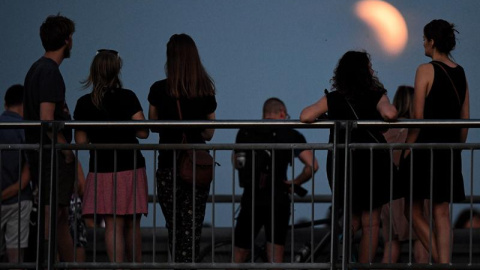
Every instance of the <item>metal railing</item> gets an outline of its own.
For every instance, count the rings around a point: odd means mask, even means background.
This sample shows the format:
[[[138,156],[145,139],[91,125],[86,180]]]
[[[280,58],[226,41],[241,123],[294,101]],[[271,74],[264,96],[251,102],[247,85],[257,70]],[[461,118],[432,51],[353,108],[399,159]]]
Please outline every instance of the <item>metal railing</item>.
[[[410,144],[396,143],[389,144],[373,143],[349,143],[349,137],[352,130],[358,128],[383,128],[458,127],[480,128],[479,120],[425,121],[406,120],[388,123],[380,121],[322,121],[310,124],[306,124],[295,121],[221,121],[214,121],[151,121],[99,122],[44,122],[0,123],[0,128],[35,128],[45,130],[52,127],[54,131],[64,127],[74,128],[138,128],[142,127],[235,129],[245,127],[262,127],[316,129],[329,129],[336,134],[335,139],[341,133],[345,134],[346,141],[342,142],[336,140],[332,143],[280,144],[249,144],[241,145],[230,143],[192,144],[126,144],[122,145],[102,144],[93,145],[59,144],[54,141],[53,147],[49,144],[0,145],[0,151],[29,151],[36,150],[40,155],[45,152],[39,149],[45,149],[50,151],[51,164],[54,164],[57,151],[65,149],[73,150],[78,158],[78,152],[89,150],[120,149],[140,150],[154,153],[153,163],[147,163],[147,167],[151,166],[156,171],[156,157],[159,150],[207,149],[212,151],[214,158],[218,152],[245,149],[271,149],[280,150],[309,149],[316,153],[325,151],[344,151],[347,158],[349,152],[356,149],[385,149],[391,152],[398,149],[459,149],[471,151],[468,176],[470,187],[466,202],[472,210],[475,204],[480,202],[479,194],[474,193],[474,177],[475,167],[474,152],[480,148],[480,143],[457,143],[445,144],[423,143]],[[477,230],[469,229],[468,258],[465,262],[456,262],[454,257],[449,264],[417,264],[412,261],[412,247],[410,243],[408,250],[409,258],[407,262],[392,264],[379,263],[361,264],[351,261],[353,242],[341,242],[337,236],[343,235],[343,239],[350,239],[349,218],[342,219],[343,227],[334,221],[340,220],[339,208],[335,205],[344,205],[343,212],[350,213],[347,201],[340,203],[338,198],[329,194],[314,194],[313,191],[309,197],[302,199],[295,198],[292,208],[299,202],[311,204],[311,220],[315,219],[315,203],[332,203],[331,224],[331,235],[329,247],[329,260],[325,262],[318,262],[313,259],[306,262],[294,262],[295,251],[298,247],[294,234],[291,234],[289,253],[284,263],[253,262],[243,263],[233,263],[233,249],[231,249],[230,262],[213,262],[175,263],[169,258],[159,261],[154,258],[159,251],[155,249],[158,228],[154,217],[153,226],[153,262],[131,263],[117,263],[98,261],[96,257],[97,243],[102,241],[97,235],[97,229],[93,229],[93,257],[91,261],[81,262],[58,262],[55,241],[49,241],[48,250],[44,250],[43,236],[44,214],[42,205],[46,204],[40,199],[39,206],[37,241],[37,261],[30,263],[0,263],[0,268],[14,268],[47,269],[62,268],[103,269],[124,268],[139,269],[204,268],[208,269],[227,268],[231,269],[256,268],[274,269],[279,268],[323,269],[372,268],[431,268],[480,269],[480,262],[475,260],[474,255],[480,254],[480,243]],[[232,188],[231,194],[216,194],[217,178],[214,174],[209,202],[212,208],[211,248],[214,252],[216,241],[215,210],[215,205],[221,203],[232,203],[231,225],[234,224],[235,205],[240,201],[235,189],[235,169],[232,168],[231,180]],[[311,225],[307,230],[307,237],[313,250],[318,239],[318,230],[315,226]],[[56,214],[50,217],[50,235],[55,239]],[[155,187],[151,197],[153,212],[157,211]],[[50,206],[50,213],[56,213],[55,195]],[[333,181],[344,181],[346,188],[350,184],[347,178]],[[315,175],[310,187],[315,191]],[[229,228],[231,239],[233,239],[233,228]],[[348,172],[348,164],[343,169]],[[168,239],[162,239],[161,242],[166,243]],[[220,161],[228,165],[229,161]],[[292,176],[296,170],[292,167]],[[55,194],[54,188],[51,194]],[[349,198],[345,195],[344,200]]]

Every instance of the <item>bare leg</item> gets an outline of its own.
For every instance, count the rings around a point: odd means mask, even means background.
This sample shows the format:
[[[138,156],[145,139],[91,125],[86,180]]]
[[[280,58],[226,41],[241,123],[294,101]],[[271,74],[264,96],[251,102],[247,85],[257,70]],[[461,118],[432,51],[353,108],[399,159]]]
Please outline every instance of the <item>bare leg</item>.
[[[49,235],[50,215],[50,208],[47,204],[47,206],[45,206],[45,219],[44,236],[45,240],[47,240],[49,239]]]
[[[424,215],[424,200],[415,200],[412,206],[412,210],[413,228],[418,238],[426,249],[427,251],[430,250],[430,228],[429,223],[426,219]],[[437,243],[434,231],[432,233],[432,247],[431,254],[434,261],[438,263],[439,256],[438,258]]]
[[[115,221],[113,215],[106,215],[105,218],[106,227],[105,232],[105,241],[107,253],[110,261],[113,262],[123,262],[124,260],[125,247],[124,236],[124,225],[125,221],[123,216],[117,216]],[[114,249],[115,251],[115,259],[114,256]],[[114,245],[114,239],[116,240]]]
[[[450,255],[450,240],[454,240],[450,238],[451,234],[451,229],[449,207],[449,203],[445,202],[444,203],[434,204],[433,207],[433,214],[435,223],[437,246],[438,256],[438,260],[435,260],[439,263],[449,263]]]
[[[61,260],[65,262],[73,262],[74,258],[74,252],[73,241],[70,233],[68,219],[68,207],[59,207],[57,215],[57,242],[59,255]],[[49,240],[50,211],[49,206],[45,206],[45,239]]]
[[[380,217],[380,208],[376,208],[378,209],[373,209],[371,213],[368,211],[363,211],[361,218],[362,228],[362,232],[359,249],[359,263],[368,263],[372,262],[376,253],[377,248],[378,244],[379,231]]]
[[[267,242],[266,247],[266,251],[269,263],[270,262],[280,263],[283,262],[284,247],[283,245],[273,244],[274,254],[273,253],[274,257],[272,255],[272,243]]]
[[[126,237],[125,241],[127,254],[129,261],[134,262],[142,262],[142,238],[140,229],[140,225],[141,215],[137,215],[136,220],[134,225],[133,220],[133,215],[125,216],[126,233]],[[135,254],[133,254],[133,246],[135,245]],[[133,241],[133,235],[135,235],[135,243]]]
[[[429,255],[428,252],[423,245],[420,240],[415,240],[414,243],[414,254],[415,262],[418,263],[428,263],[429,259]]]
[[[398,240],[393,240],[384,243],[384,251],[383,256],[382,263],[395,263],[398,261],[400,252],[400,244]]]
[[[74,249],[73,240],[70,233],[69,223],[68,218],[69,216],[68,207],[61,207],[58,209],[57,230],[57,238],[58,250],[61,260],[67,262],[74,262]]]
[[[16,248],[7,248],[6,251],[8,257],[8,261],[12,263],[16,263],[18,262],[22,263],[23,262],[24,254],[24,248],[20,248],[20,250]]]
[[[241,263],[245,262],[245,261],[250,253],[250,249],[245,249],[238,247],[234,247],[234,262],[237,263]]]

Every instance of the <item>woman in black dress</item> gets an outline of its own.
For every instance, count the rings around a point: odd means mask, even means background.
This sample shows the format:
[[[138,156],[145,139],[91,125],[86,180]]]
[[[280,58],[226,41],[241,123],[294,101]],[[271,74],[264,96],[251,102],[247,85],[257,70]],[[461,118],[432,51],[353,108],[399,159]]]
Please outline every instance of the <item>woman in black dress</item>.
[[[315,103],[309,106],[302,111],[300,118],[301,122],[312,122],[328,111],[328,118],[334,120],[371,120],[376,119],[395,120],[397,116],[397,110],[390,102],[383,87],[375,75],[371,65],[369,55],[365,52],[349,51],[343,55],[336,68],[332,80],[332,92],[328,93]],[[362,234],[359,251],[359,263],[372,262],[378,243],[381,205],[389,201],[389,191],[390,169],[391,163],[389,153],[383,150],[373,150],[373,163],[370,162],[370,150],[357,150],[351,151],[352,161],[350,174],[352,178],[352,220],[351,224],[354,231],[362,229]],[[387,143],[379,130],[353,129],[351,138],[351,142],[364,143]],[[344,189],[343,185],[344,151],[340,149],[336,165],[337,170],[336,193],[341,194]],[[333,176],[332,166],[333,162],[332,151],[329,150],[327,162],[327,173],[330,185],[332,188]],[[343,130],[338,137],[339,144],[345,142],[345,135]],[[330,132],[330,142],[333,142],[334,132]],[[370,207],[370,197],[372,197],[372,207]],[[370,184],[371,178],[374,184]],[[370,187],[373,191],[370,195]],[[370,247],[370,236],[372,240]]]
[[[215,120],[216,101],[215,96],[215,89],[213,81],[206,71],[201,62],[196,45],[192,38],[185,34],[174,34],[167,44],[167,61],[165,68],[167,78],[156,82],[151,86],[148,98],[149,104],[149,120],[180,120],[177,108],[177,100],[179,101],[183,120]],[[161,150],[158,159],[157,184],[158,198],[165,218],[169,236],[169,247],[175,262],[195,262],[199,254],[199,244],[205,212],[205,208],[209,193],[209,187],[195,187],[195,196],[193,196],[192,184],[187,184],[177,177],[174,185],[174,156],[173,151],[165,151]],[[214,133],[214,129],[170,129],[152,129],[153,132],[159,132],[159,144],[181,144],[184,132],[188,142],[196,144],[211,140]]]
[[[413,227],[418,237],[426,248],[430,251],[429,222],[424,216],[423,200],[431,199],[433,209],[434,229],[432,233],[432,245],[431,254],[435,262],[442,263],[449,263],[451,226],[450,222],[449,203],[461,201],[465,199],[463,180],[461,169],[461,155],[460,150],[446,150],[413,150],[412,156],[407,150],[404,156],[408,158],[402,161],[404,177],[410,184],[410,158],[413,158],[413,193],[406,189],[406,198],[413,197],[412,214]],[[417,68],[415,80],[414,107],[413,119],[469,119],[469,99],[468,86],[463,68],[448,57],[456,44],[454,25],[442,20],[433,20],[424,27],[424,43],[425,55],[432,59],[431,63],[422,64]],[[468,129],[436,127],[433,128],[409,129],[406,143],[462,143],[466,141]],[[432,182],[432,192],[430,192]],[[406,207],[407,212],[410,207]]]

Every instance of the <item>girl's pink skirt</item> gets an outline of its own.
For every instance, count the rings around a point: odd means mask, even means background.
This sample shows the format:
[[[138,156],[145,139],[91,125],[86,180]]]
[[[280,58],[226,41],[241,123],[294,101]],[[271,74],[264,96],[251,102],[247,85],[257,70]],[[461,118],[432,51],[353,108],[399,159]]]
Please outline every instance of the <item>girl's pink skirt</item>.
[[[143,214],[147,215],[148,211],[148,187],[145,167],[136,170],[136,180],[134,170],[123,171],[115,173],[93,173],[89,172],[86,181],[83,200],[82,215],[90,215],[95,213],[95,190],[97,194],[96,213],[102,215],[113,215],[114,212],[118,215],[124,215]],[[116,195],[115,192],[115,177],[116,179]]]

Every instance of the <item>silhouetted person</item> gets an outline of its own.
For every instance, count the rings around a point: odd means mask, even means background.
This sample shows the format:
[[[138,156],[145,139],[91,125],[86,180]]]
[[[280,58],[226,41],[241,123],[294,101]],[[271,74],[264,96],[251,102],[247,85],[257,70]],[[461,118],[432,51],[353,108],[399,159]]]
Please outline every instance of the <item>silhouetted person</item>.
[[[313,151],[308,149],[283,150],[269,149],[255,150],[255,167],[252,168],[253,157],[252,150],[235,150],[235,168],[239,170],[239,177],[244,189],[241,201],[241,207],[235,228],[235,262],[245,262],[252,249],[252,236],[256,237],[261,229],[265,228],[265,237],[267,241],[266,250],[269,262],[282,262],[285,244],[290,218],[292,184],[299,186],[310,179],[318,168],[318,161],[314,158]],[[236,143],[262,144],[269,143],[306,143],[304,136],[294,129],[286,128],[255,127],[257,128],[241,128],[237,134]],[[280,120],[290,119],[285,104],[279,98],[271,98],[265,101],[263,108],[263,119]],[[287,171],[294,157],[298,157],[304,166],[300,174],[294,179],[287,178]],[[272,228],[272,211],[274,225]],[[251,196],[253,190],[256,196]],[[252,221],[254,230],[252,233]],[[272,185],[272,177],[274,182]],[[272,199],[272,191],[274,194]],[[252,213],[253,204],[254,208]]]
[[[30,214],[32,207],[32,190],[30,184],[30,169],[24,151],[6,149],[1,151],[1,230],[6,242],[6,249],[9,263],[23,262],[24,252],[28,245],[30,226]],[[0,122],[17,122],[22,121],[23,111],[23,103],[24,87],[21,85],[13,85],[6,91],[4,104],[5,110],[0,117]],[[25,139],[23,129],[0,129],[0,144],[25,144]]]
[[[404,181],[407,183],[405,193],[406,201],[413,200],[412,214],[413,229],[426,249],[430,251],[434,261],[438,263],[449,263],[451,242],[450,203],[463,201],[465,197],[461,159],[461,150],[457,149],[414,149],[412,156],[409,150],[405,151],[404,159],[405,168],[401,171],[405,174],[404,179],[410,179],[410,169],[414,178],[413,191],[411,195],[409,185],[410,181]],[[444,20],[433,20],[424,27],[424,47],[425,55],[431,58],[431,62],[419,65],[416,72],[414,89],[413,119],[469,119],[469,94],[467,82],[463,68],[451,60],[450,55],[456,44],[454,25]],[[418,129],[410,129],[405,143],[465,143],[467,136],[468,128],[426,127]],[[433,210],[434,230],[430,233],[429,221],[425,218],[423,201],[430,198]],[[413,159],[412,168],[408,167]],[[407,212],[407,218],[411,215]]]
[[[65,84],[59,68],[64,59],[69,58],[73,43],[72,36],[75,30],[75,24],[69,19],[60,15],[46,17],[40,28],[40,36],[46,53],[30,67],[25,79],[24,114],[24,120],[43,121],[51,121],[56,120],[65,121],[71,119],[65,99]],[[57,157],[57,164],[51,164],[50,149],[43,150],[42,167],[42,185],[41,194],[45,204],[45,239],[49,240],[49,228],[50,214],[49,210],[51,177],[58,184],[57,193],[58,197],[57,220],[56,234],[59,254],[62,261],[70,262],[74,260],[73,243],[69,230],[68,215],[68,209],[75,179],[75,157],[72,150],[63,149]],[[55,135],[50,127],[43,136],[46,144],[51,144],[54,136],[59,144],[71,143],[72,133],[70,129],[61,129]],[[39,183],[39,152],[28,151],[28,156],[31,167],[33,182]],[[38,130],[26,129],[25,134],[26,142],[33,144],[40,143],[41,134]],[[50,173],[53,166],[53,175]]]
[[[374,74],[368,53],[360,51],[349,51],[342,56],[335,70],[332,80],[332,92],[328,93],[313,104],[305,108],[302,112],[300,118],[301,122],[313,122],[318,118],[328,112],[328,118],[332,120],[371,120],[376,119],[395,120],[397,116],[397,109],[390,103],[382,84]],[[351,203],[353,216],[351,226],[354,232],[362,229],[359,251],[359,263],[371,263],[377,250],[379,231],[381,206],[390,200],[389,192],[384,192],[389,189],[391,160],[388,151],[379,150],[357,149],[351,152],[352,168],[350,172],[352,196]],[[386,143],[385,139],[379,130],[354,129],[351,135],[351,142],[366,143]],[[344,188],[343,183],[345,176],[343,172],[345,156],[343,151],[339,150],[337,154],[336,169],[336,193],[342,197]],[[331,188],[333,185],[333,153],[329,150],[327,160],[327,175]],[[345,142],[345,132],[341,130],[337,139],[339,143]],[[331,130],[329,142],[333,143],[335,133]]]

